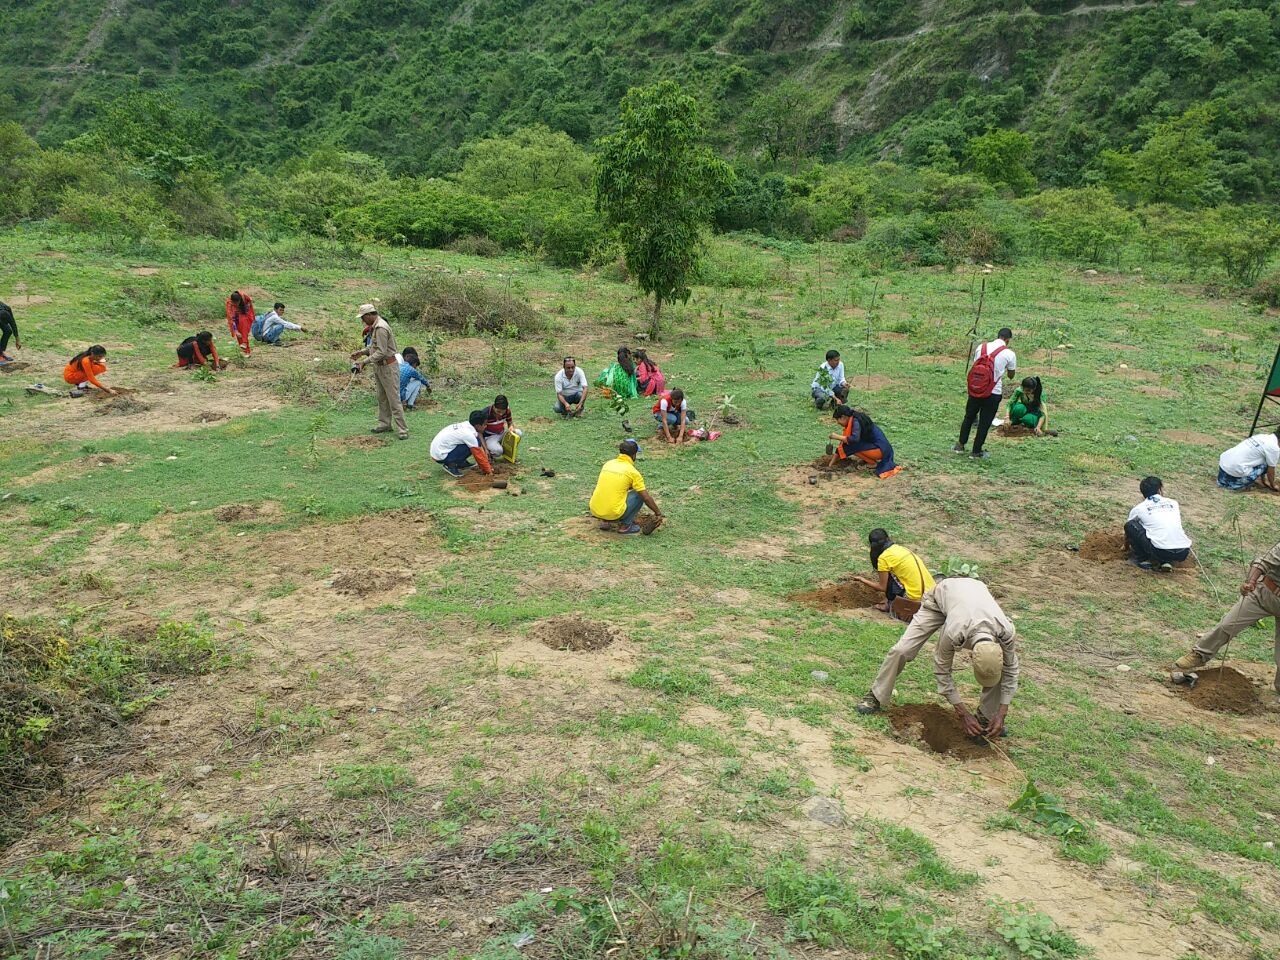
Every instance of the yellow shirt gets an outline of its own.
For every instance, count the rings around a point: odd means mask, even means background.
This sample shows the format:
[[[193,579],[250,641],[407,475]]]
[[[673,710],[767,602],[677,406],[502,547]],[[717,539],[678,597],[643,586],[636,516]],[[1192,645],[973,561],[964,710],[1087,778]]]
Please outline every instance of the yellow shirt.
[[[934,588],[935,582],[924,563],[908,549],[900,545],[894,544],[884,550],[877,563],[877,571],[882,572],[889,572],[898,579],[905,589],[907,598],[911,600],[919,600],[925,593]]]
[[[608,521],[621,519],[626,510],[627,493],[633,489],[641,493],[646,489],[643,477],[634,464],[632,458],[621,453],[618,457],[605,463],[601,470],[596,487],[590,500],[589,507],[592,514],[599,519]]]

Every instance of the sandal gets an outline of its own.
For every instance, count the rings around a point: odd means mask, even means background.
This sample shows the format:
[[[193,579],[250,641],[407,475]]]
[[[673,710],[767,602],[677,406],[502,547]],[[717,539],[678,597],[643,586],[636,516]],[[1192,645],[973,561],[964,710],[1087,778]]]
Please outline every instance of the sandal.
[[[637,524],[633,524],[624,528],[619,528],[618,533],[625,535],[631,535],[638,534],[642,532],[641,528]]]

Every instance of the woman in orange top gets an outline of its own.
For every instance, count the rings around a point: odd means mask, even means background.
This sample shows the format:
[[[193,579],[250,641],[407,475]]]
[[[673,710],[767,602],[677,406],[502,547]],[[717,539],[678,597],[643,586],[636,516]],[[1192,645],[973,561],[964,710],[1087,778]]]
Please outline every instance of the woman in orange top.
[[[73,357],[64,368],[64,380],[76,390],[84,390],[92,388],[100,389],[112,396],[116,391],[100,383],[96,376],[105,373],[107,367],[105,362],[106,350],[102,345],[94,345]]]
[[[254,307],[251,297],[239,291],[234,291],[226,301],[226,318],[229,331],[234,339],[238,341],[244,355],[248,356],[250,352],[249,340],[251,328],[255,320]]]

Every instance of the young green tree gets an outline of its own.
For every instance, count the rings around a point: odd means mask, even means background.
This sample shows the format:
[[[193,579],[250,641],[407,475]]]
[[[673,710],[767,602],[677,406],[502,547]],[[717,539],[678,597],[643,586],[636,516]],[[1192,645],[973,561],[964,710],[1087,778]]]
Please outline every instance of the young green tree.
[[[1010,129],[995,129],[970,139],[966,146],[967,157],[972,170],[996,186],[1004,185],[1010,187],[1017,194],[1025,193],[1035,188],[1037,182],[1027,166],[1032,156],[1032,142],[1026,134]]]
[[[1144,146],[1133,155],[1133,179],[1139,199],[1151,203],[1167,202],[1183,207],[1197,207],[1206,200],[1206,191],[1210,185],[1210,170],[1217,150],[1206,134],[1214,116],[1208,105],[1199,105],[1188,110],[1183,115],[1158,125]]]
[[[703,229],[710,223],[717,200],[733,186],[732,168],[701,143],[704,131],[696,102],[671,80],[629,91],[622,100],[618,132],[599,141],[594,182],[597,207],[610,228],[617,233],[629,271],[636,277],[641,291],[654,297],[650,336],[656,340],[660,332],[660,316],[663,302],[687,301],[703,257]]]

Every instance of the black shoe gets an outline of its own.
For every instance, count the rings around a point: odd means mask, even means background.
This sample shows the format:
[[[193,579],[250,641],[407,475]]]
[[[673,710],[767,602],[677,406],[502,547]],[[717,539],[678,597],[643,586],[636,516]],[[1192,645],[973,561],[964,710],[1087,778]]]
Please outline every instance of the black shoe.
[[[868,693],[855,707],[856,712],[862,715],[871,715],[880,712],[882,708],[880,704],[873,694]]]
[[[984,451],[975,451],[970,454],[970,459],[988,459],[990,455],[989,451],[982,450]]]
[[[1163,573],[1172,573],[1174,569],[1173,565],[1168,562],[1164,562],[1159,565],[1159,571]]]
[[[957,443],[951,448],[953,452],[958,453],[964,453],[966,450],[965,444]]]
[[[984,731],[988,727],[989,723],[987,719],[981,712],[977,712],[975,716]],[[1009,736],[1008,727],[1004,727],[999,735],[1000,738],[1005,738]],[[985,732],[979,736],[986,737]]]
[[[462,476],[462,471],[457,467],[451,464],[441,464],[442,468],[453,477],[458,478]]]
[[[1151,561],[1141,560],[1135,557],[1131,557],[1128,561],[1131,565],[1150,572],[1152,569]]]

